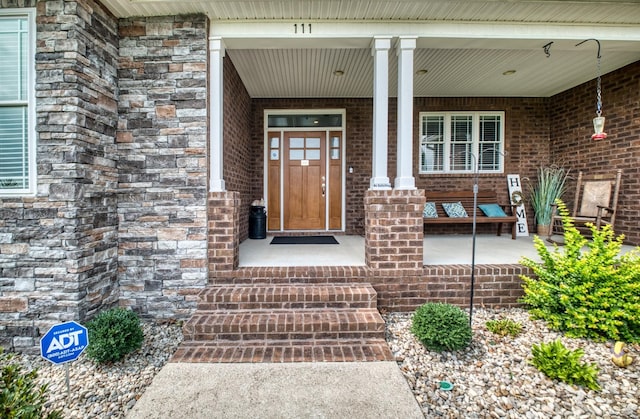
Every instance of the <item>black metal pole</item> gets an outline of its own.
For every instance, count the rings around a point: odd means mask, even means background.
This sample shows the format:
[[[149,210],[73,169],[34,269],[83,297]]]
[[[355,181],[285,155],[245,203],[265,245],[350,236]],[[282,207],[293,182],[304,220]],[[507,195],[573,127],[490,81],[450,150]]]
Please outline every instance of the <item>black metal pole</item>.
[[[472,326],[473,308],[474,291],[475,271],[475,265],[476,243],[476,209],[477,205],[478,183],[477,177],[476,175],[473,187],[474,198],[473,209],[472,238],[472,252],[471,273],[470,296],[469,321],[470,328]]]

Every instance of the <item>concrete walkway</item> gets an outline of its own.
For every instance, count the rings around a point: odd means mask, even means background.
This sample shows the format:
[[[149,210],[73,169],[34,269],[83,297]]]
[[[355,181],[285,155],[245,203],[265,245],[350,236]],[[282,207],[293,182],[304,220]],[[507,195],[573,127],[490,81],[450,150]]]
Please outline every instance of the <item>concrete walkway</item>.
[[[208,418],[350,418],[400,418],[407,419],[424,417],[409,387],[395,362],[361,362],[357,363],[282,363],[238,364],[168,363],[159,373],[128,415],[128,419],[151,418]]]

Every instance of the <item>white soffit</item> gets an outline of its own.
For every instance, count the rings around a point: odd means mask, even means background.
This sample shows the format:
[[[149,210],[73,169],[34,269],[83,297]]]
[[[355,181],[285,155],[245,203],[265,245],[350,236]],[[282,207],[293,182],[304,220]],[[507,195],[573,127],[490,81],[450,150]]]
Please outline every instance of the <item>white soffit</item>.
[[[402,36],[409,35],[418,36],[414,70],[427,70],[426,74],[414,76],[414,92],[415,96],[533,96],[548,97],[594,78],[596,74],[596,42],[588,42],[576,48],[576,43],[589,38],[597,38],[602,43],[602,75],[640,60],[640,1],[508,0],[372,0],[368,1],[336,0],[101,0],[117,17],[204,13],[211,19],[211,36],[220,36],[225,42],[228,56],[233,62],[251,97],[372,97],[373,71],[370,44],[374,35]],[[390,52],[390,94],[395,95],[397,82],[395,54],[393,48]],[[542,46],[552,41],[549,58],[544,54]],[[344,76],[335,77],[334,70],[343,70]],[[517,71],[508,77],[502,74],[510,69]]]
[[[314,20],[388,20],[405,21],[409,20],[499,22],[591,23],[600,24],[637,24],[640,20],[640,14],[637,1],[595,0],[589,1],[553,0],[286,0],[104,0],[102,1],[117,17],[170,15],[192,13],[205,13],[213,20],[297,20],[301,19]]]

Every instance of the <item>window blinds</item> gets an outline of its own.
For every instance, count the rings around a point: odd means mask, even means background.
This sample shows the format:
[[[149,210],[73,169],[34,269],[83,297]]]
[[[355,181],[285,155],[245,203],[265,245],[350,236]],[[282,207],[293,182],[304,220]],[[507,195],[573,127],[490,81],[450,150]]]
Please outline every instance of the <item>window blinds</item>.
[[[2,17],[0,21],[0,183],[0,189],[28,189],[29,172],[28,167],[29,162],[28,117],[28,64],[29,60],[28,49],[28,23],[26,17]]]

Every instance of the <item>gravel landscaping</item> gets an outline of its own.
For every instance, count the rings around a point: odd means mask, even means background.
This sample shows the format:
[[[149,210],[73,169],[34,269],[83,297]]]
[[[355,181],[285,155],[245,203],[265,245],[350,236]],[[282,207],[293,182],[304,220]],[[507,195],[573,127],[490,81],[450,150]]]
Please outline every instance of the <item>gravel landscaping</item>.
[[[639,364],[640,348],[637,344],[628,347],[636,361],[626,369],[617,367],[611,362],[610,343],[596,343],[581,339],[570,339],[548,329],[543,321],[531,321],[526,311],[521,309],[504,310],[476,310],[473,317],[473,342],[465,350],[452,353],[429,352],[410,332],[412,313],[391,313],[383,316],[387,324],[387,340],[398,363],[426,417],[463,418],[640,418],[640,371]],[[553,340],[559,337],[568,349],[574,350],[580,348],[584,351],[583,362],[596,363],[600,371],[598,377],[601,388],[599,392],[550,380],[529,363],[532,345]],[[516,338],[498,336],[486,329],[485,321],[506,318],[522,323],[522,333]],[[440,390],[440,381],[449,381],[455,386],[449,391]]]
[[[123,418],[141,396],[149,384],[175,351],[182,340],[181,326],[177,324],[153,324],[145,321],[142,325],[145,337],[142,348],[126,357],[124,361],[110,365],[99,365],[82,354],[78,360],[62,365],[54,365],[37,355],[18,355],[17,358],[27,369],[38,368],[38,384],[49,384],[47,408],[61,410],[64,418]],[[67,364],[69,368],[70,398],[67,398],[66,373]]]
[[[578,339],[570,339],[547,329],[543,322],[530,320],[527,312],[521,309],[499,310],[474,310],[472,344],[465,350],[453,353],[440,353],[427,351],[410,332],[412,313],[390,313],[383,316],[387,324],[387,340],[407,381],[427,418],[639,418],[640,346],[633,345],[628,348],[636,361],[626,369],[616,367],[610,360],[610,343],[599,343]],[[38,367],[40,382],[49,384],[49,407],[63,410],[64,418],[108,417],[123,418],[141,396],[156,374],[168,360],[183,338],[179,324],[156,324],[144,323],[145,342],[141,350],[127,357],[124,362],[102,367],[83,356],[69,364],[71,392],[70,401],[66,398],[65,366],[55,366],[36,355],[21,355],[17,358],[28,368]],[[550,380],[529,364],[532,344],[554,340],[558,336],[569,349],[583,348],[585,354],[583,361],[596,363],[600,369],[599,380],[602,389],[598,392]],[[524,325],[522,333],[515,338],[497,336],[485,328],[485,321],[507,317]],[[440,381],[450,381],[454,387],[451,391],[440,390]]]

